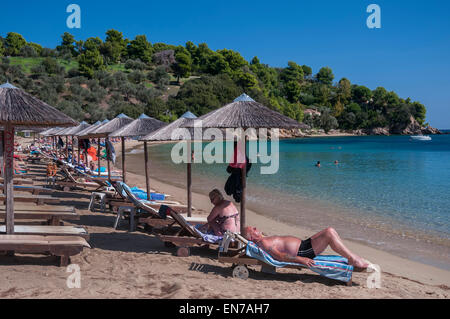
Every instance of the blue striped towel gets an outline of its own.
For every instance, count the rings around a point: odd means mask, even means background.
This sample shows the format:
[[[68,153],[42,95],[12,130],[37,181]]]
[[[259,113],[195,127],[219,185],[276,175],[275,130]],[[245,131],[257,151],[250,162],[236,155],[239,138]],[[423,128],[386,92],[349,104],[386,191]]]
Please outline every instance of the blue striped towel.
[[[348,264],[348,259],[340,256],[318,256],[314,259],[315,263],[315,266],[309,269],[322,276],[339,281],[348,282],[351,280],[353,271],[353,266]],[[301,264],[295,263],[281,262],[276,260],[270,255],[257,246],[254,242],[249,242],[246,251],[247,256],[257,259],[275,267],[281,268],[287,266],[295,266],[307,268],[307,267]]]

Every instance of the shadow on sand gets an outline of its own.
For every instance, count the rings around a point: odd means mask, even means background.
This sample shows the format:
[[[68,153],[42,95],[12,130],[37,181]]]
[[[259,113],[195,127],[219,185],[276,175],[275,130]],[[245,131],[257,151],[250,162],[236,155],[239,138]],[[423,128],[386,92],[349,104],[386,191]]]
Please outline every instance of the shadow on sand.
[[[258,266],[258,268],[252,267],[254,268],[249,268],[249,278],[254,280],[267,281],[283,281],[292,283],[297,282],[301,282],[305,284],[316,283],[324,284],[324,285],[332,287],[337,286],[345,286],[345,283],[323,277],[316,274],[308,273],[277,273],[273,274],[269,273],[264,273],[260,271]],[[232,277],[232,269],[231,265],[223,264],[223,266],[212,265],[208,264],[204,264],[192,263],[189,268],[190,271],[196,271],[208,274],[210,273],[221,276],[225,278],[229,278]],[[353,283],[353,286],[357,286],[357,284]]]

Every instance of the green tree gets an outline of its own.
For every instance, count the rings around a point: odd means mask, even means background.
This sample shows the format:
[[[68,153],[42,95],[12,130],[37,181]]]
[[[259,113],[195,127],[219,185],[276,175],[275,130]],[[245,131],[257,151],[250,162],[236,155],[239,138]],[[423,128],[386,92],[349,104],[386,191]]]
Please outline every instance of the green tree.
[[[216,51],[223,56],[225,60],[228,64],[231,70],[232,71],[236,71],[243,67],[244,66],[248,65],[248,62],[239,54],[241,53],[231,50],[223,49],[223,50]]]
[[[288,67],[284,69],[283,70],[280,75],[281,80],[286,83],[291,82],[293,81],[298,82],[302,81],[304,74],[303,68],[294,62],[290,61],[289,63],[288,61]]]
[[[79,56],[78,60],[79,64],[79,70],[80,74],[89,78],[93,78],[95,71],[104,69],[104,62],[99,50],[87,50]]]
[[[60,74],[64,72],[64,68],[60,66],[55,58],[52,58],[48,57],[43,60],[41,64],[43,68],[44,71],[49,75],[56,75]]]
[[[344,104],[338,98],[338,100],[334,106],[333,111],[333,116],[338,117],[343,113],[344,109]]]
[[[242,87],[245,93],[246,92],[250,92],[250,90],[256,89],[258,85],[258,81],[255,76],[250,73],[239,72],[237,76],[237,79],[236,84]]]
[[[209,56],[209,57],[206,63],[206,70],[205,68],[206,73],[208,73],[212,75],[216,75],[224,73],[230,74],[231,70],[228,63],[222,55],[217,53],[213,52],[213,54]]]
[[[20,53],[20,51],[27,43],[23,36],[17,33],[13,32],[9,32],[7,35],[5,42],[6,50],[6,55],[11,56],[18,56]]]
[[[259,58],[255,56],[252,60],[250,64],[253,65],[259,65],[260,63],[260,62]]]
[[[123,56],[126,55],[128,41],[123,38],[123,33],[113,29],[106,31],[106,39],[101,48],[102,55],[104,55],[108,62],[115,64],[120,62]]]
[[[32,42],[28,42],[28,44],[27,45],[31,47],[36,51],[37,55],[41,56],[43,49],[44,48],[40,45]]]
[[[176,76],[177,76],[177,82],[180,83],[180,78],[188,78],[190,75],[191,70],[192,66],[192,60],[187,50],[182,50],[177,52],[175,56],[176,63],[172,67]]]
[[[302,69],[305,77],[308,77],[312,75],[312,68],[306,65],[302,65]]]
[[[137,35],[136,38],[129,43],[127,48],[128,56],[131,59],[137,60],[138,59],[146,63],[150,63],[152,61],[153,49],[151,43],[147,41],[147,37],[144,35]]]
[[[372,97],[372,91],[368,88],[364,86],[355,86],[353,89],[352,96],[353,94],[353,100],[360,104],[368,104]]]
[[[316,79],[319,83],[330,86],[332,85],[334,79],[334,75],[330,67],[324,67],[320,69],[316,76]]]
[[[288,100],[292,103],[298,102],[301,92],[301,88],[298,82],[291,80],[293,81],[289,81],[284,87],[285,93]]]
[[[0,36],[0,57],[4,56],[5,50],[4,43],[3,45],[3,40]]]
[[[329,109],[325,109],[322,113],[321,117],[320,118],[320,125],[324,130],[327,133],[327,135],[330,130],[338,128],[339,126],[337,119],[333,116],[332,116],[330,111]]]
[[[57,47],[57,49],[62,55],[66,54],[70,54],[73,57],[77,55],[77,53],[75,43],[76,43],[75,39],[73,35],[67,32],[66,32],[60,37],[62,37],[62,41],[61,45]]]
[[[346,78],[342,78],[339,82],[337,86],[337,91],[338,99],[341,103],[346,104],[351,100],[352,95],[351,82]]]
[[[426,117],[426,113],[427,111],[424,105],[418,102],[413,102],[412,105],[412,109],[414,114],[414,118],[417,120],[420,125],[424,125],[424,124]]]

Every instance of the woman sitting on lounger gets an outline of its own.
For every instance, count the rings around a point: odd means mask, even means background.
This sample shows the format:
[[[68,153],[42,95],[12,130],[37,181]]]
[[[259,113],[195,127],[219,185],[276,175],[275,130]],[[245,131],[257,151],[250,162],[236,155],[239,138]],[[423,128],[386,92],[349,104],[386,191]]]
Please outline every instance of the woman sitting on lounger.
[[[216,236],[222,236],[228,230],[232,232],[239,232],[240,228],[240,215],[238,211],[232,202],[225,200],[222,194],[219,190],[215,189],[209,195],[212,204],[215,206],[211,212],[207,219],[208,223],[199,230],[206,233],[212,230]]]

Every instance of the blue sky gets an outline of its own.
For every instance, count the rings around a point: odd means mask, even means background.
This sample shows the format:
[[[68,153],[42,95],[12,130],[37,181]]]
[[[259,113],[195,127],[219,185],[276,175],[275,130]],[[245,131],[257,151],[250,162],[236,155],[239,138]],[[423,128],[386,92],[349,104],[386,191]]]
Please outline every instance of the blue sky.
[[[357,0],[335,1],[331,0],[313,1],[298,0],[260,1],[233,0],[223,1],[204,0],[180,1],[145,1],[129,0],[125,1],[83,0],[43,0],[23,2],[7,1],[1,5],[0,35],[5,36],[9,31],[19,32],[29,41],[53,48],[60,43],[60,35],[67,31],[75,35],[78,40],[94,36],[104,37],[105,32],[112,28],[122,31],[128,39],[145,33],[152,43],[161,42],[178,45],[191,41],[197,44],[205,42],[214,50],[226,48],[238,51],[249,61],[255,55],[264,63],[274,66],[283,67],[290,61],[311,66],[316,73],[323,66],[331,67],[337,80],[345,76],[353,82],[374,89],[379,85],[396,92],[403,98],[409,97],[426,105],[428,110],[427,120],[432,126],[450,129],[450,2],[443,0],[416,1],[396,0]],[[66,25],[66,7],[72,3],[80,5],[82,12],[82,29],[68,29]],[[382,29],[370,29],[366,27],[367,6],[374,3],[381,7]]]

